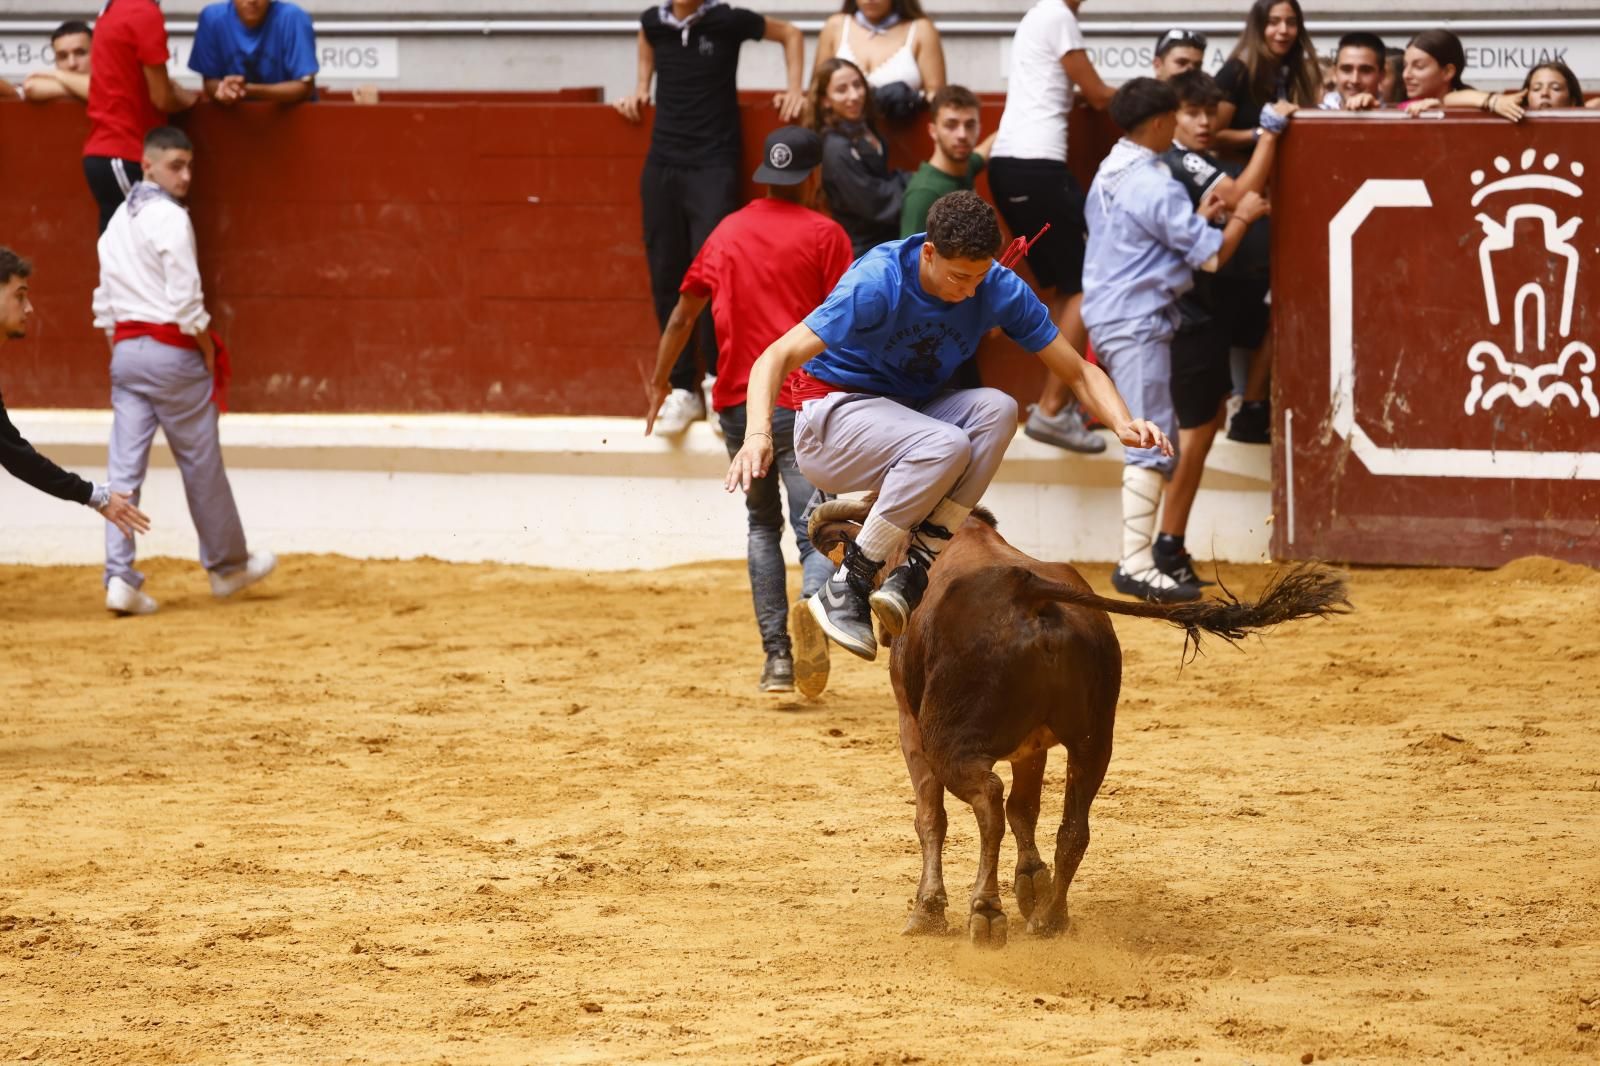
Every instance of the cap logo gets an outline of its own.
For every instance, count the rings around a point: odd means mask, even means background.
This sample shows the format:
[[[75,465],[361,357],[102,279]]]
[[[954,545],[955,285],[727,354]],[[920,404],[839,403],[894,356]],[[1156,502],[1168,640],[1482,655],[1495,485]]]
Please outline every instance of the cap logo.
[[[788,145],[780,143],[772,146],[769,153],[769,164],[777,169],[786,169],[791,163],[793,159],[793,153]]]

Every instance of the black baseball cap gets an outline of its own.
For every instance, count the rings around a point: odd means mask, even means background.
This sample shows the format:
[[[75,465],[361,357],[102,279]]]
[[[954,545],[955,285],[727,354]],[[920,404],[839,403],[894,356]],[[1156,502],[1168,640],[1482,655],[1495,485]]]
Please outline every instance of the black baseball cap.
[[[1198,49],[1203,53],[1207,50],[1208,42],[1204,34],[1179,28],[1175,28],[1167,31],[1158,38],[1155,54],[1158,58],[1165,55],[1167,51],[1175,47],[1190,47]]]
[[[822,160],[822,142],[816,133],[803,127],[790,125],[779,128],[768,135],[764,143],[763,162],[754,173],[754,182],[771,185],[795,185],[801,183]]]

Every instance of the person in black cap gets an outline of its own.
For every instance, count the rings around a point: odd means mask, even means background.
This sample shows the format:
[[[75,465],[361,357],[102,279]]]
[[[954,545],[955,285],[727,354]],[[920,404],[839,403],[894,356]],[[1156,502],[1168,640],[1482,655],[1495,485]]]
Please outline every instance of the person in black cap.
[[[821,139],[809,129],[787,125],[769,135],[754,180],[767,186],[767,194],[728,216],[710,234],[688,270],[659,342],[657,365],[647,388],[646,434],[651,433],[661,404],[668,394],[673,364],[708,301],[711,306],[718,346],[718,366],[712,401],[731,458],[743,446],[746,435],[746,393],[751,367],[765,349],[823,302],[852,261],[851,242],[841,226],[814,209],[820,187]],[[793,443],[793,402],[776,412],[768,434],[776,458],[765,477],[754,479],[746,495],[749,528],[748,564],[756,617],[766,655],[759,688],[767,693],[799,690],[810,697],[819,694],[827,681],[829,666],[826,638],[801,601],[787,624],[788,600],[781,542],[785,494],[803,571],[802,596],[810,597],[833,572],[829,560],[813,549],[806,534],[804,510],[814,491],[796,465]]]

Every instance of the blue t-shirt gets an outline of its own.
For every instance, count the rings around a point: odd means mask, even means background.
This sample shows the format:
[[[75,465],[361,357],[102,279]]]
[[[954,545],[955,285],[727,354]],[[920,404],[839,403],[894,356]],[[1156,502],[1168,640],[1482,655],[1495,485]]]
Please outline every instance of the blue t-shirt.
[[[924,291],[919,278],[919,256],[926,237],[922,233],[880,245],[863,255],[842,277],[825,302],[803,321],[828,347],[801,368],[819,380],[854,391],[914,400],[927,399],[940,392],[959,366],[974,354],[985,333],[997,326],[1025,350],[1038,353],[1059,334],[1046,307],[1014,272],[995,263],[970,299],[949,304]]]
[[[310,15],[297,5],[286,0],[273,0],[261,25],[251,31],[240,21],[230,0],[222,0],[206,7],[200,12],[188,66],[204,78],[221,79],[230,75],[242,75],[250,84],[272,84],[305,79],[319,72],[313,26]]]

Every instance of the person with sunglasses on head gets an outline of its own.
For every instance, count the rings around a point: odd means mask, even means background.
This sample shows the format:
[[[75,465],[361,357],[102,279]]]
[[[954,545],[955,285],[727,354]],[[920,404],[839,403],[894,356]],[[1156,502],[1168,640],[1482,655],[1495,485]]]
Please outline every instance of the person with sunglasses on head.
[[[1154,77],[1159,80],[1166,81],[1191,69],[1203,69],[1209,42],[1204,34],[1180,28],[1167,30],[1158,40],[1154,52],[1153,64]]]

